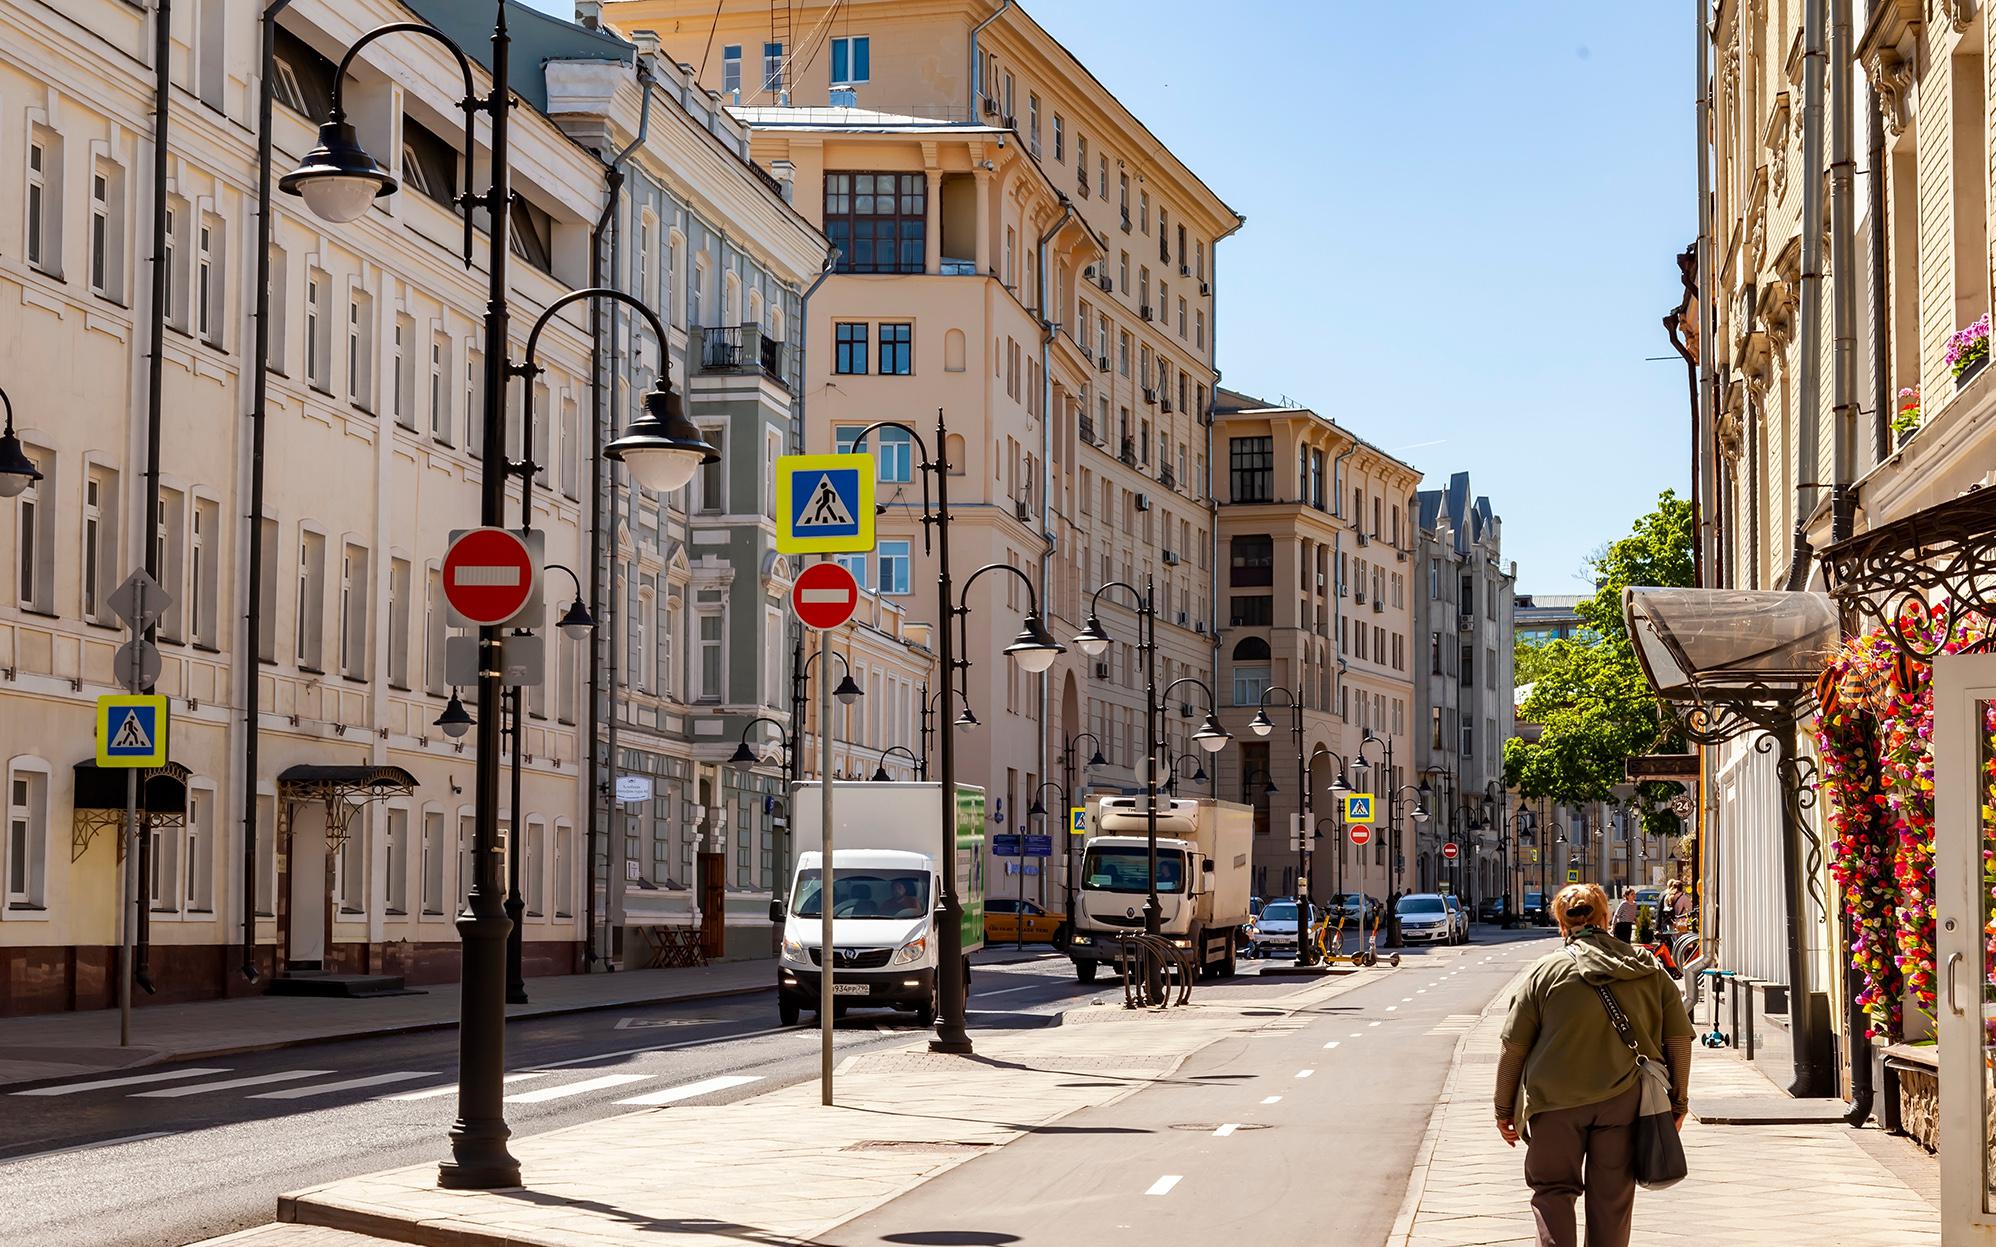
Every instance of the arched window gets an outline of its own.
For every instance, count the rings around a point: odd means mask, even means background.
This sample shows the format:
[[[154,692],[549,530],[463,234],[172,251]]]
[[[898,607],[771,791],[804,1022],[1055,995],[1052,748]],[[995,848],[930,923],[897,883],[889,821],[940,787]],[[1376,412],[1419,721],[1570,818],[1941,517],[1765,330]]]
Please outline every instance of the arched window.
[[[1236,646],[1232,656],[1235,661],[1256,661],[1265,662],[1271,660],[1271,649],[1266,639],[1254,635],[1242,639]]]

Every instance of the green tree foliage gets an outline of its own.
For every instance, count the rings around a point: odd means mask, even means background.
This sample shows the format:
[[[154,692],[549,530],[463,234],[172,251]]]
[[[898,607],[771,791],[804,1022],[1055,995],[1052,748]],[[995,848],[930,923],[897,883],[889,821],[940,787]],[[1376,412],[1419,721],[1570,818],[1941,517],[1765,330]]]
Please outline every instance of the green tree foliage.
[[[1537,741],[1515,737],[1504,744],[1505,779],[1526,797],[1566,802],[1616,800],[1616,789],[1626,783],[1625,760],[1635,754],[1682,747],[1681,739],[1658,740],[1662,713],[1638,665],[1621,610],[1622,592],[1628,586],[1685,587],[1692,583],[1692,536],[1690,503],[1665,490],[1653,511],[1640,518],[1628,535],[1612,543],[1589,562],[1598,590],[1575,609],[1586,629],[1580,636],[1519,649],[1519,683],[1532,682],[1532,691],[1519,708],[1519,721],[1540,727]],[[1679,822],[1662,803],[1678,789],[1672,784],[1639,785],[1635,803],[1651,834],[1676,834]],[[1532,678],[1526,681],[1528,648]]]

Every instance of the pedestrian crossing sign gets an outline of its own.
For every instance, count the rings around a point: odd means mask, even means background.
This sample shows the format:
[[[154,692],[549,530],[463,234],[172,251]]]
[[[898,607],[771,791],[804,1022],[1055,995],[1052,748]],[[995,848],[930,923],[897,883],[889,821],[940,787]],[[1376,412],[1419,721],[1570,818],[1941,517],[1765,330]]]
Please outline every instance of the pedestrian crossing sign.
[[[167,731],[169,715],[166,697],[157,695],[106,695],[98,698],[96,732],[98,766],[133,768],[163,766],[167,760]]]
[[[1070,807],[1069,813],[1070,821],[1070,835],[1086,835],[1088,830],[1086,807]]]
[[[1567,871],[1567,883],[1572,884],[1580,882],[1580,871],[1578,867],[1570,866]]]
[[[1348,824],[1369,824],[1374,822],[1374,795],[1369,793],[1349,793],[1343,798],[1344,808],[1344,821]]]
[[[782,455],[776,462],[776,549],[787,554],[868,552],[875,547],[875,499],[876,465],[872,454]]]

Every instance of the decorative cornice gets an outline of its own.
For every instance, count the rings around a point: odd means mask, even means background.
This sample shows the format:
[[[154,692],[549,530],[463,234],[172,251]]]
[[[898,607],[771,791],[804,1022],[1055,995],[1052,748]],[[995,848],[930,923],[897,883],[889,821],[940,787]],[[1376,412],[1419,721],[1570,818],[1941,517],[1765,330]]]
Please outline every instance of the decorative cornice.
[[[1878,97],[1879,106],[1884,125],[1889,134],[1895,137],[1902,134],[1910,119],[1910,97],[1915,75],[1913,65],[1896,51],[1880,50],[1865,59],[1863,65],[1867,78]]]
[[[1938,0],[1939,11],[1954,33],[1960,34],[1965,31],[1973,17],[1971,0]]]

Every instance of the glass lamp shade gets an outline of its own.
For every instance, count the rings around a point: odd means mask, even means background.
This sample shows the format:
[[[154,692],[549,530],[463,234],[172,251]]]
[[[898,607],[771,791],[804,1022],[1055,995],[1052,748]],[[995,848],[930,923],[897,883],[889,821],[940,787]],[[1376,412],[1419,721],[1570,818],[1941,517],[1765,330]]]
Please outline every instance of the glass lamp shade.
[[[1054,639],[1037,614],[1029,614],[1025,620],[1020,633],[1004,652],[1029,673],[1040,673],[1049,669],[1059,654],[1065,652],[1065,648]]]
[[[0,497],[15,497],[24,492],[30,483],[41,479],[41,475],[31,460],[27,458],[19,440],[10,429],[0,437]]]
[[[1193,782],[1197,784],[1205,784],[1209,782],[1209,778],[1207,774],[1203,769],[1203,765],[1199,765],[1192,777]]]
[[[721,461],[720,451],[706,441],[703,432],[685,416],[678,397],[662,375],[653,389],[644,396],[644,412],[630,424],[624,433],[604,447],[605,456],[623,462],[637,483],[655,493],[668,493],[687,485],[701,466]]]
[[[1342,770],[1333,777],[1328,790],[1333,797],[1341,800],[1352,792]]]
[[[835,689],[833,695],[835,699],[843,705],[851,706],[863,695],[863,690],[853,679],[849,672],[842,679],[840,683]]]
[[[557,625],[563,633],[572,639],[580,640],[587,638],[594,626],[594,620],[586,606],[579,597],[572,601],[559,620]]]
[[[1249,724],[1250,729],[1258,736],[1267,737],[1271,732],[1274,725],[1267,715],[1265,709],[1260,709]]]
[[[1430,811],[1423,805],[1417,804],[1412,811],[1412,816],[1416,823],[1424,823],[1430,819]]]
[[[285,193],[301,196],[314,216],[331,223],[348,223],[363,217],[374,199],[394,193],[398,183],[359,143],[353,127],[343,120],[328,120],[319,127],[319,145],[306,153],[298,167],[280,178],[278,187]]]
[[[1091,612],[1082,631],[1073,638],[1075,645],[1086,655],[1093,657],[1099,656],[1107,650],[1111,640],[1098,617]]]
[[[968,731],[981,725],[970,706],[966,706],[955,720],[955,726],[960,730]]]
[[[462,738],[475,723],[454,690],[446,706],[434,723],[446,736],[452,739]]]
[[[1199,729],[1192,734],[1192,738],[1206,753],[1217,753],[1232,738],[1210,712]]]

